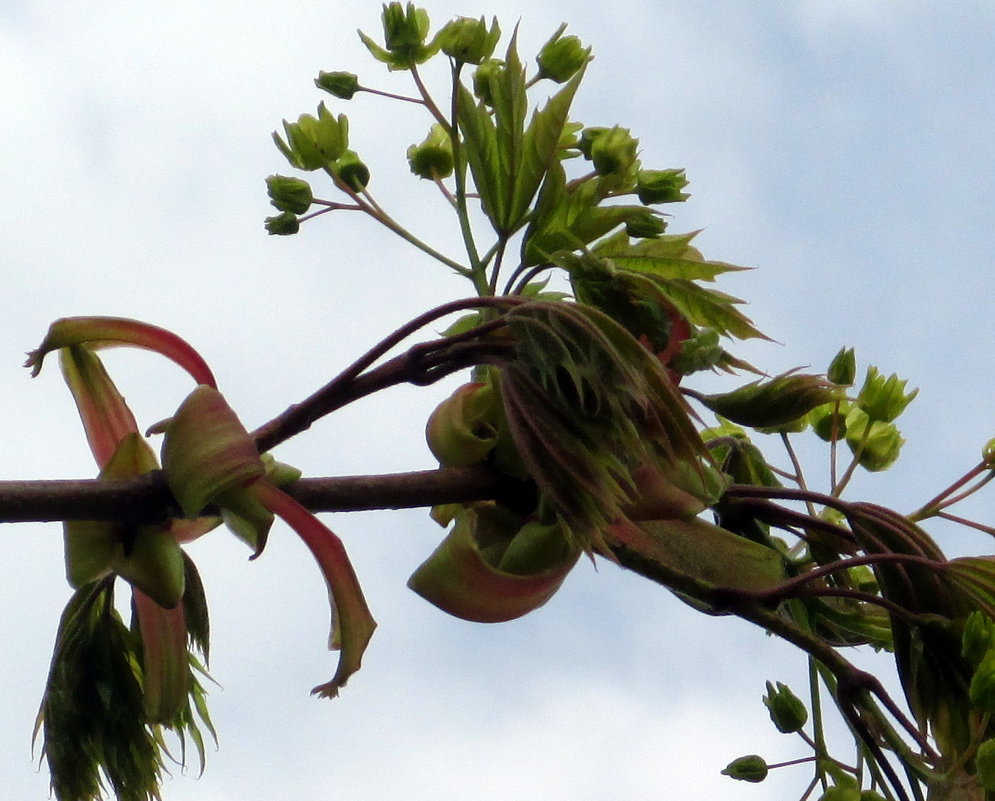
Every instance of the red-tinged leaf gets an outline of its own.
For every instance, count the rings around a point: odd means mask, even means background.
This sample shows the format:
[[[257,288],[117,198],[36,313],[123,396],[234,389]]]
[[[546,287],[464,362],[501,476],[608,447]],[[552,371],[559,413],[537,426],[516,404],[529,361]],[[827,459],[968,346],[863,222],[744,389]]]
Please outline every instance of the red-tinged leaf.
[[[135,587],[133,594],[133,602],[143,649],[143,685],[145,710],[149,723],[169,723],[186,704],[190,681],[187,645],[187,633],[184,606],[179,605],[171,609],[165,609]]]
[[[197,383],[216,387],[214,376],[204,360],[185,340],[163,328],[127,318],[94,316],[62,318],[52,324],[39,348],[29,353],[25,366],[31,367],[33,377],[39,373],[45,356],[52,351],[77,345],[85,345],[91,349],[126,345],[154,351],[170,359],[186,370]]]
[[[77,406],[92,453],[99,467],[103,469],[117,450],[119,443],[129,435],[138,433],[137,423],[125,401],[108,375],[99,358],[84,346],[74,345],[60,350],[60,361],[63,374]]]
[[[460,514],[452,531],[409,579],[408,586],[425,599],[445,612],[465,620],[488,623],[510,621],[544,605],[558,589],[579,557],[580,549],[568,546],[566,540],[553,563],[529,574],[519,573],[524,550],[532,551],[524,558],[529,562],[536,552],[536,543],[517,544],[514,531],[505,532],[502,511],[483,504]],[[548,540],[537,543],[543,553],[542,563],[547,562]]]
[[[332,627],[329,645],[330,650],[340,650],[339,664],[332,680],[314,688],[311,692],[325,697],[335,697],[351,675],[360,669],[362,657],[377,624],[370,613],[357,578],[341,540],[306,508],[266,481],[257,481],[250,490],[260,502],[294,529],[308,547],[317,562],[326,582],[332,614]]]

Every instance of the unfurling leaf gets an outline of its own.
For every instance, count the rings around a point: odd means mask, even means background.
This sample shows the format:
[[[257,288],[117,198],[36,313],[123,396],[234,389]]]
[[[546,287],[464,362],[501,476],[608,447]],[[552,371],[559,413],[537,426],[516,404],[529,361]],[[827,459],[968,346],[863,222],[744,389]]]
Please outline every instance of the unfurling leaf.
[[[838,388],[820,376],[792,373],[786,373],[769,380],[753,382],[729,393],[702,396],[700,400],[709,409],[734,423],[759,428],[775,426],[793,422],[817,407],[835,400],[840,397]]]
[[[456,617],[476,622],[501,622],[515,619],[545,604],[556,591],[579,557],[580,550],[571,544],[559,525],[549,526],[523,522],[517,515],[493,504],[479,503],[460,513],[452,530],[434,552],[411,576],[408,586],[431,603]]]

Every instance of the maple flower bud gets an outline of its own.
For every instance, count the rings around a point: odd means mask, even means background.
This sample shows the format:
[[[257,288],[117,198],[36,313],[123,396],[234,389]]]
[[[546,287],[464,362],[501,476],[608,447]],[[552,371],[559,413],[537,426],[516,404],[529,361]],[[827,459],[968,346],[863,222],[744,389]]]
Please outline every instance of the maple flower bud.
[[[848,405],[844,402],[833,402],[816,407],[808,414],[808,421],[816,435],[826,442],[840,441],[845,437],[847,429],[846,424],[846,415],[848,411]]]
[[[768,774],[768,767],[766,761],[758,755],[747,755],[738,758],[729,763],[721,773],[734,779],[754,783],[764,782]]]
[[[867,415],[871,421],[891,422],[899,416],[918,393],[918,389],[913,389],[909,394],[904,393],[907,381],[901,380],[894,374],[885,379],[874,366],[868,368],[864,383],[857,398],[857,404]]]
[[[482,15],[479,20],[467,17],[459,17],[446,24],[436,36],[435,42],[444,53],[456,61],[478,65],[491,56],[500,37],[500,30],[496,18],[492,19],[490,30],[486,26],[485,20]]]
[[[592,147],[595,140],[605,134],[611,129],[605,127],[595,126],[583,128],[580,134],[577,146],[584,158],[591,160],[592,156]]]
[[[540,78],[548,78],[558,83],[563,83],[570,79],[590,58],[590,48],[584,48],[580,40],[575,36],[561,36],[566,27],[563,23],[541,49],[537,57]]]
[[[406,154],[411,172],[421,178],[433,180],[447,177],[452,174],[454,167],[454,161],[451,137],[440,124],[436,123],[432,127],[426,139],[418,145],[411,145],[408,149]]]
[[[990,649],[982,658],[972,677],[969,687],[969,698],[972,704],[981,711],[987,713],[995,713],[995,649]]]
[[[290,212],[294,214],[305,214],[314,200],[311,188],[307,181],[298,178],[279,175],[271,175],[266,178],[267,190],[272,205],[281,211]]]
[[[493,106],[493,95],[491,91],[491,80],[504,69],[505,63],[499,59],[491,58],[482,62],[474,72],[472,82],[474,94],[486,105]]]
[[[646,205],[663,203],[682,202],[691,196],[681,190],[688,185],[684,169],[670,169],[668,170],[640,170],[637,175],[637,193],[640,203]]]
[[[301,115],[296,123],[283,122],[286,141],[274,131],[273,138],[277,146],[292,165],[304,170],[310,171],[329,167],[346,152],[348,144],[348,121],[345,115],[333,116],[322,103],[318,107],[318,116]]]
[[[590,158],[599,174],[603,175],[623,172],[636,162],[638,140],[632,137],[629,129],[616,126],[593,138],[590,147]]]
[[[330,72],[320,71],[314,82],[317,87],[326,91],[338,98],[347,100],[351,99],[360,88],[357,74],[342,71]]]
[[[657,238],[666,231],[666,223],[659,215],[647,210],[639,210],[625,221],[626,233],[630,236],[636,238]]]
[[[768,681],[766,685],[767,693],[762,699],[764,704],[768,709],[772,722],[781,733],[794,733],[802,729],[808,718],[807,710],[802,701],[783,683],[777,682],[776,687]]]
[[[990,469],[995,469],[995,439],[990,439],[985,445],[982,450],[982,458],[986,466]]]
[[[988,739],[980,744],[975,755],[975,766],[978,779],[984,788],[988,790],[995,790],[995,739]]]
[[[370,179],[370,171],[353,150],[346,150],[342,157],[337,160],[332,168],[336,177],[354,191],[358,192],[364,190]]]
[[[987,652],[995,646],[995,621],[976,609],[968,617],[965,623],[962,638],[962,656],[969,662],[975,665],[979,664]]]
[[[276,216],[265,218],[264,225],[269,235],[278,235],[282,236],[291,235],[298,233],[300,225],[297,216],[287,210]]]
[[[845,386],[849,386],[854,383],[856,372],[856,363],[854,349],[852,348],[842,348],[836,355],[831,362],[827,371],[827,378],[832,382],[838,385]]]
[[[846,416],[846,440],[852,452],[858,455],[858,460],[861,466],[871,472],[883,471],[896,462],[905,441],[895,424],[871,420],[861,408],[853,407]]]

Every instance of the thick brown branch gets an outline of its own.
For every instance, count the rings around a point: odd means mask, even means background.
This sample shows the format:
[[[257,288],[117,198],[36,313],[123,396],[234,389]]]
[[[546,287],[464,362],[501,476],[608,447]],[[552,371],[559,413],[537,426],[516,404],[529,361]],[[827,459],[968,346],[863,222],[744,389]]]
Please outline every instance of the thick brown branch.
[[[301,479],[285,487],[287,492],[312,511],[351,511],[424,507],[444,503],[511,497],[519,492],[515,483],[484,467],[432,470],[398,474]],[[74,480],[0,481],[0,522],[60,521],[67,520],[124,518],[146,520],[156,520],[179,514],[160,471],[139,478],[118,481]]]

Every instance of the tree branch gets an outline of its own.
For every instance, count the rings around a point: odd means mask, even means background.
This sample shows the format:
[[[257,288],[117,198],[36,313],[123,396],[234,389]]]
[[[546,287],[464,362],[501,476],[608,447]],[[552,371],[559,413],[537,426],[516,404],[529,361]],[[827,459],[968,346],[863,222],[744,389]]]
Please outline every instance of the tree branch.
[[[286,492],[312,511],[319,512],[412,508],[488,499],[510,499],[522,492],[519,484],[483,466],[475,466],[383,475],[303,478],[284,487]],[[138,478],[114,481],[92,479],[72,480],[0,481],[0,522],[43,522],[97,519],[122,519],[154,521],[181,515],[160,470]]]

